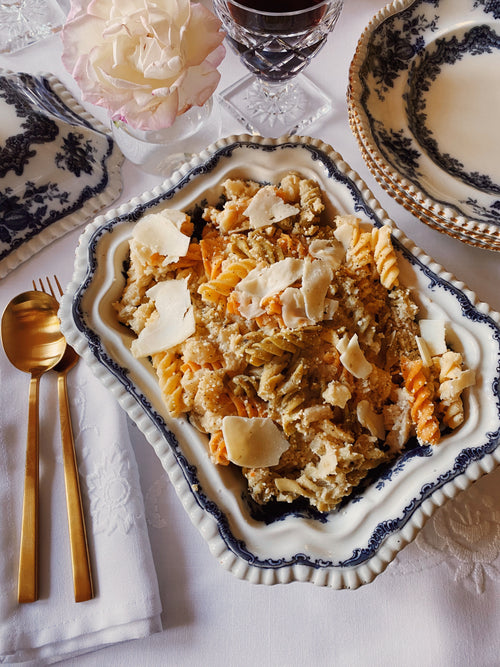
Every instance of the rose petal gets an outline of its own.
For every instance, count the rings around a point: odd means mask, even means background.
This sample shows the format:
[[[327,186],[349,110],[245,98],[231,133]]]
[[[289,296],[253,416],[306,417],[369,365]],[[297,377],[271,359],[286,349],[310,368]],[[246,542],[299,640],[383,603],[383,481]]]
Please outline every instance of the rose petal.
[[[186,40],[185,59],[194,65],[199,65],[206,59],[210,52],[216,49],[222,42],[224,38],[224,33],[220,32],[221,24],[218,18],[202,5],[198,3],[194,3],[191,7],[191,15],[188,26],[188,30],[192,31],[193,35],[203,35],[204,39],[194,39]]]
[[[216,69],[222,62],[226,54],[226,50],[223,44],[219,46],[207,56],[206,61],[211,64]]]
[[[182,114],[192,106],[202,106],[214,92],[220,80],[220,73],[207,62],[200,64],[200,66],[189,68],[179,90],[179,106]]]

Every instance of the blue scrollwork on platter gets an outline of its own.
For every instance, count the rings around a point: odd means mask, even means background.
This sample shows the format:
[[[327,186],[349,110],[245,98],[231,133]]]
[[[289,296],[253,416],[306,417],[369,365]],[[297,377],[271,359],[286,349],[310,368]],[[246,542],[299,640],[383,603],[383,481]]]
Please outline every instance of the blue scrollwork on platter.
[[[390,465],[378,470],[334,512],[320,513],[301,503],[257,507],[249,501],[243,478],[234,467],[213,466],[208,456],[206,439],[185,420],[172,420],[166,411],[153,370],[130,355],[131,334],[114,319],[112,304],[122,289],[128,244],[134,224],[147,212],[164,205],[194,211],[206,201],[217,203],[221,182],[229,172],[271,183],[288,168],[306,172],[318,179],[333,211],[355,213],[377,225],[391,224],[363,182],[333,149],[318,141],[296,137],[286,141],[261,139],[246,135],[219,140],[201,156],[154,192],[147,193],[88,225],[76,254],[75,277],[63,299],[61,313],[64,334],[100,378],[107,384],[155,449],[191,519],[219,561],[237,576],[259,583],[284,583],[301,580],[339,588],[356,587],[373,579],[417,531],[423,504],[437,507],[454,487],[490,469],[497,457],[500,434],[500,398],[497,391],[500,374],[500,317],[477,303],[450,278],[430,267],[429,259],[395,228],[394,242],[410,286],[427,305],[427,314],[441,314],[456,332],[465,358],[470,354],[481,381],[470,391],[464,428],[445,435],[439,448],[421,447],[415,442]]]
[[[36,75],[0,70],[0,110],[2,117],[0,132],[0,277],[56,238],[73,228],[86,222],[91,215],[115,200],[121,190],[120,167],[122,156],[104,127],[82,108],[58,80],[51,75]]]

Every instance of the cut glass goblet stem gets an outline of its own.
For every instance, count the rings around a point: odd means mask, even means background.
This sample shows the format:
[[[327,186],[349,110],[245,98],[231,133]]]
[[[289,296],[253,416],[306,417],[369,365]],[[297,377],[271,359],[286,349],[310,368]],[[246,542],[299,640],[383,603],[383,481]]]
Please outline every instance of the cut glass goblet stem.
[[[302,73],[325,44],[329,33],[333,30],[343,5],[343,0],[325,0],[321,2],[302,2],[302,9],[281,13],[272,10],[273,2],[269,2],[270,9],[263,11],[250,8],[253,0],[238,2],[232,0],[214,0],[214,7],[223,24],[230,47],[237,53],[250,73],[223,91],[219,96],[220,101],[249,131],[265,136],[276,137],[300,132],[326,114],[332,109],[332,100]]]

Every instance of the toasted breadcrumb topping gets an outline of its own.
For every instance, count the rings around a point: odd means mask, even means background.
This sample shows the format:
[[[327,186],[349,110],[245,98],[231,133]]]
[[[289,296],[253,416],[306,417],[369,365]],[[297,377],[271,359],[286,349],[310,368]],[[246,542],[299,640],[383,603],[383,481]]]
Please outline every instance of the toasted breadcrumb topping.
[[[192,424],[209,436],[209,455],[215,465],[231,464],[222,430],[225,416],[272,420],[290,443],[276,466],[241,468],[253,499],[262,504],[274,500],[290,502],[302,496],[321,511],[330,511],[357,486],[369,471],[397,455],[414,435],[421,444],[438,445],[443,428],[456,428],[465,420],[461,392],[475,381],[472,373],[464,369],[460,353],[448,351],[423,365],[419,345],[418,307],[409,289],[400,284],[398,264],[389,227],[375,228],[353,215],[327,218],[319,184],[290,172],[276,186],[229,178],[223,185],[223,203],[203,209],[204,228],[200,239],[192,236],[186,256],[171,264],[136,240],[130,243],[130,262],[125,289],[115,306],[119,320],[139,335],[157,316],[154,300],[148,297],[148,289],[163,281],[187,279],[196,331],[180,344],[151,354],[166,405],[173,417],[188,415]],[[272,220],[258,199],[251,205],[264,186],[269,190],[261,200],[271,202],[280,219]],[[192,235],[192,226],[186,225],[184,233]],[[259,221],[255,228],[248,211]]]

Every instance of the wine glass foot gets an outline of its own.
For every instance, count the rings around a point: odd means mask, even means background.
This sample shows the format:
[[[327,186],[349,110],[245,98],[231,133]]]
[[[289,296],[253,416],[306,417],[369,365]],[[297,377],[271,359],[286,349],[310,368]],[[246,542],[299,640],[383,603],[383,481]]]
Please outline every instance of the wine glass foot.
[[[256,133],[266,137],[280,137],[286,135],[298,134],[332,110],[332,100],[302,73],[286,84],[266,84],[249,74],[227,88],[219,94],[219,101],[249,132]]]

